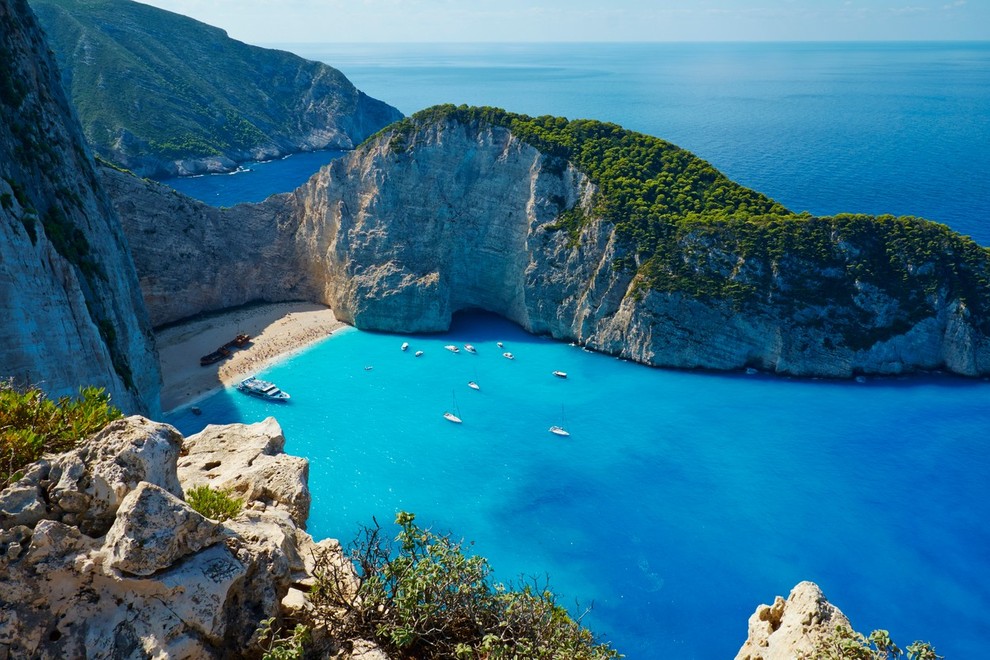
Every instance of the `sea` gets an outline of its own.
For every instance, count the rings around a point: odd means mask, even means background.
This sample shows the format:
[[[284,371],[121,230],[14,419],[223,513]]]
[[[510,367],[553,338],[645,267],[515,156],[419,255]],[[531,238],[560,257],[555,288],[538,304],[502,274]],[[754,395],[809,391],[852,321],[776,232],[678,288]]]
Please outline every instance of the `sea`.
[[[390,531],[397,510],[413,511],[420,523],[469,541],[471,551],[487,556],[500,581],[549,580],[564,606],[631,660],[658,658],[730,659],[746,638],[748,616],[802,580],[814,580],[860,631],[884,628],[902,645],[928,640],[948,659],[983,657],[990,642],[990,460],[990,381],[938,375],[842,381],[653,369],[526,333],[506,320],[481,311],[456,316],[449,333],[413,336],[345,330],[262,373],[294,397],[285,405],[262,402],[228,389],[198,403],[201,416],[181,407],[165,417],[187,435],[210,423],[254,422],[273,414],[285,430],[288,452],[310,458],[311,534],[351,541],[361,526],[377,522]],[[734,179],[800,211],[910,214],[939,221],[990,246],[990,43],[789,43],[779,44],[289,44],[279,46],[338,67],[362,90],[409,113],[442,102],[494,105],[525,114],[596,118],[666,139],[699,155]],[[184,192],[223,207],[297,186],[337,153],[318,152],[246,167],[240,173],[167,181]],[[559,424],[572,434],[564,439],[547,431]],[[464,421],[458,426],[441,417],[455,411]],[[477,354],[443,348],[476,345]]]

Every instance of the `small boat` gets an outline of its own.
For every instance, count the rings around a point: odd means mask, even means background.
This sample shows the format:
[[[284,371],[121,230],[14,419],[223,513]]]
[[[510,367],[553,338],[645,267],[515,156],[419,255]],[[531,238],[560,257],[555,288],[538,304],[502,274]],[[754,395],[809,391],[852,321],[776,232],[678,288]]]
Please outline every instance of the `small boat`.
[[[748,375],[755,375],[758,373],[757,369],[750,367],[745,369],[745,373]]]
[[[373,370],[374,367],[369,365],[367,366],[365,366],[364,369],[365,371],[369,371]]]
[[[464,348],[467,352],[471,353],[476,354],[477,352],[476,348],[473,345],[469,344],[464,344]]]
[[[456,402],[456,398],[452,389],[452,407],[455,412],[448,411],[443,413],[443,417],[448,421],[458,424],[462,423],[461,417],[454,413],[459,413]]]
[[[421,350],[417,350],[414,355],[416,357],[421,357],[424,353],[425,352]]]
[[[499,348],[503,348],[504,347],[503,342],[499,341],[498,343],[497,341],[497,345]]]
[[[404,342],[403,344],[402,342],[401,349],[403,351],[407,351],[409,347],[409,343],[408,342]]]
[[[514,355],[510,352],[503,352],[503,357],[510,360],[514,360]]]
[[[563,437],[569,437],[570,433],[563,427],[564,421],[564,415],[563,404],[561,407],[561,417],[560,424],[551,426],[549,430],[552,434]]]
[[[290,395],[282,391],[272,383],[254,377],[250,377],[243,380],[236,386],[238,390],[246,394],[258,397],[270,401],[283,402],[290,399]]]
[[[459,350],[457,346],[453,345],[445,345],[444,348],[452,352],[453,353],[459,353]]]
[[[469,388],[480,391],[480,386],[474,381],[469,381],[467,384]]]
[[[191,406],[190,411],[195,415],[201,415],[202,413],[202,409],[196,406]]]
[[[206,366],[218,362],[231,356],[231,351],[225,347],[221,347],[216,350],[200,358],[200,366]]]
[[[552,376],[553,375],[560,378],[565,379],[568,377],[566,372],[556,370],[552,372]]]

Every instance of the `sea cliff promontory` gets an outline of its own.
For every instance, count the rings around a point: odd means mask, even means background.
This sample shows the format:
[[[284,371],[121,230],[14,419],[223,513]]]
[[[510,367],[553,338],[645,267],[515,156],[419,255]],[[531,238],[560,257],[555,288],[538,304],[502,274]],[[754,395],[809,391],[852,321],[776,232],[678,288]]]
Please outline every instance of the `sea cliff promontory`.
[[[166,188],[105,169],[104,179],[124,222],[154,325],[254,300],[308,300],[332,306],[337,317],[365,329],[416,332],[445,330],[458,310],[483,309],[500,314],[529,330],[655,366],[722,369],[756,368],[782,374],[839,377],[941,370],[972,376],[990,373],[990,251],[940,224],[909,217],[850,215],[819,217],[794,213],[764,196],[733,183],[702,160],[666,142],[601,122],[515,115],[497,109],[438,106],[390,126],[351,153],[325,167],[300,189],[259,204],[214,210]]]
[[[92,149],[104,158],[148,177],[234,170],[239,162],[272,158],[290,153],[320,149],[349,149],[379,129],[403,116],[398,110],[359,91],[338,69],[285,52],[248,45],[228,37],[225,32],[187,17],[129,0],[30,0],[57,59],[65,85]]]

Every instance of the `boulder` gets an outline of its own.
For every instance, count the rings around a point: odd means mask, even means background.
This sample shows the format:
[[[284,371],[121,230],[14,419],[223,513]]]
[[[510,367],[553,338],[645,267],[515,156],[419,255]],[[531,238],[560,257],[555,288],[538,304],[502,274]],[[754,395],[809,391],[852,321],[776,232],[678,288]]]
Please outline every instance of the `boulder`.
[[[228,489],[246,502],[254,502],[279,508],[289,513],[295,526],[305,530],[311,499],[308,487],[308,460],[283,453],[285,438],[277,421],[270,417],[259,423],[250,425],[236,424],[220,426],[210,425],[200,433],[187,438],[184,443],[184,455],[178,465],[179,478],[187,489],[204,485],[219,489]]]
[[[158,486],[143,482],[125,498],[117,512],[116,519],[106,536],[104,546],[109,554],[108,565],[131,575],[148,576],[172,565],[179,559],[216,543],[224,538],[222,526],[196,512],[186,503]]]
[[[780,596],[776,597],[773,605],[760,605],[749,620],[749,636],[736,656],[736,660],[791,660],[802,657],[814,657],[821,641],[829,636],[837,626],[851,627],[848,619],[838,608],[828,602],[818,585],[808,581],[803,581],[794,587],[786,601]]]

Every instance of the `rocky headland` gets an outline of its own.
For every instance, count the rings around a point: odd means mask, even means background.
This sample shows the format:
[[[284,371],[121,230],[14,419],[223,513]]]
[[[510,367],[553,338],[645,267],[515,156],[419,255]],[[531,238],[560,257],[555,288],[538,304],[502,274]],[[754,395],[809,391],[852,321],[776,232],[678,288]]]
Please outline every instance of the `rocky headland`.
[[[183,16],[129,0],[30,0],[46,33],[88,142],[97,154],[144,176],[169,176],[235,170],[241,161],[270,159],[294,152],[324,149],[350,149],[384,126],[403,117],[398,110],[359,91],[338,69],[285,52],[248,45],[229,38],[224,31]]]
[[[445,106],[428,110],[387,129],[322,170],[296,192],[224,210],[209,207],[161,186],[104,168],[103,179],[123,221],[153,325],[252,301],[306,300],[331,306],[338,318],[365,329],[408,332],[442,331],[458,310],[483,309],[500,314],[526,329],[654,366],[721,369],[756,368],[781,374],[839,377],[941,370],[972,376],[990,373],[990,251],[940,225],[916,218],[857,216],[816,217],[793,213],[761,195],[734,184],[701,160],[667,143],[605,124],[513,115],[495,109]]]

